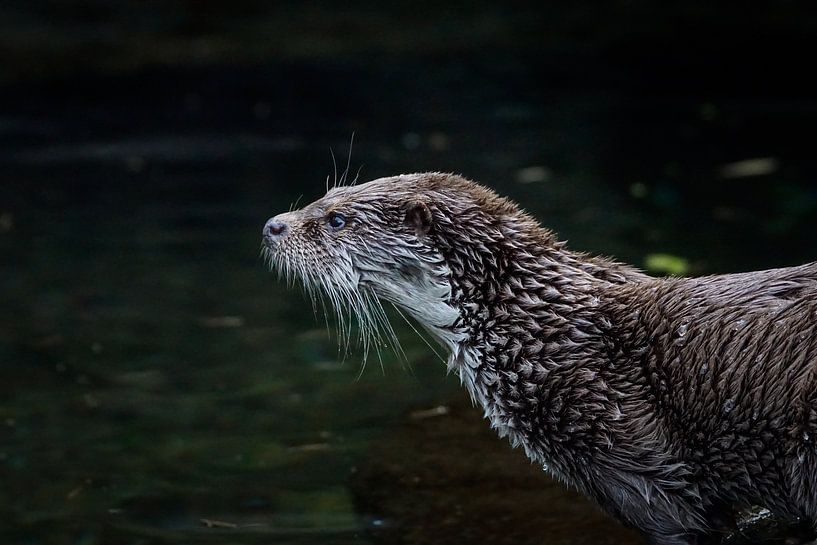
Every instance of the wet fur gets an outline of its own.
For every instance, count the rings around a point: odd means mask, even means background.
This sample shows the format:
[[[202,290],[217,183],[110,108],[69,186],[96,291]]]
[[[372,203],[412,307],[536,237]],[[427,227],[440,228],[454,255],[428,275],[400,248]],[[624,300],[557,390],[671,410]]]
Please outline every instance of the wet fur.
[[[782,517],[817,518],[817,263],[776,270],[696,278],[652,278],[629,266],[571,251],[513,203],[457,175],[426,173],[377,180],[358,186],[337,188],[304,209],[279,216],[292,226],[284,241],[266,241],[273,266],[330,295],[335,306],[364,316],[364,329],[387,325],[380,306],[376,319],[365,319],[377,299],[390,301],[411,315],[449,350],[448,367],[456,372],[493,427],[558,478],[591,496],[610,512],[643,531],[654,544],[689,544],[708,531],[723,507],[764,506]],[[325,227],[325,218],[329,210],[340,210],[350,218],[346,228],[333,233]]]

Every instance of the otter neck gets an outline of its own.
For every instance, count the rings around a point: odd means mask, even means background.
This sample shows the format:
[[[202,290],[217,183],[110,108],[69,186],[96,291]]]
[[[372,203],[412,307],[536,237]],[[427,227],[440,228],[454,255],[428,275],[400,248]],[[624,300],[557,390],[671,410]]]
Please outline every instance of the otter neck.
[[[507,234],[507,227],[500,235],[476,244],[454,243],[442,248],[451,274],[451,306],[460,313],[452,329],[461,335],[448,360],[449,370],[457,372],[474,401],[482,405],[488,418],[501,435],[509,435],[513,443],[523,445],[530,455],[547,456],[546,447],[529,440],[531,423],[525,420],[525,415],[536,411],[538,407],[521,407],[549,399],[548,376],[567,366],[592,368],[599,365],[604,357],[601,331],[605,320],[597,308],[608,289],[615,285],[647,278],[637,271],[621,265],[571,252],[544,230],[513,231]]]

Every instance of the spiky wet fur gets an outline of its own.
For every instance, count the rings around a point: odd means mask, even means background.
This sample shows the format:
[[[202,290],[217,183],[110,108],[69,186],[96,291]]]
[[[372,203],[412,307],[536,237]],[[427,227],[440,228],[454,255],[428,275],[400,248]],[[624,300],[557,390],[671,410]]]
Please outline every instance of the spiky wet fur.
[[[817,518],[817,273],[817,263],[785,269],[698,278],[654,279],[629,266],[571,251],[513,203],[455,174],[424,173],[381,179],[357,186],[332,188],[325,197],[300,210],[279,216],[292,230],[282,241],[268,243],[268,255],[275,269],[301,280],[309,292],[323,291],[347,324],[350,315],[358,315],[368,347],[381,328],[394,338],[378,300],[388,301],[405,310],[449,350],[448,367],[455,371],[494,428],[558,478],[591,496],[610,512],[644,532],[654,544],[689,544],[710,530],[712,518],[724,509],[761,504],[782,517]],[[343,212],[349,220],[345,228],[331,233],[324,220],[332,209]],[[429,224],[420,227],[406,216],[418,207],[429,212]]]

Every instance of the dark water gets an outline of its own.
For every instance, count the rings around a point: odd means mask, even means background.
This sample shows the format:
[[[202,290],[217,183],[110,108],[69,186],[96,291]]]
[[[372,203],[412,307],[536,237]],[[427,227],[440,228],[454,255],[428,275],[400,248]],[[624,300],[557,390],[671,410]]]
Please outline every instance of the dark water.
[[[794,92],[649,92],[618,84],[587,84],[580,67],[555,72],[575,77],[552,81],[552,66],[531,55],[487,55],[311,60],[174,68],[146,67],[125,71],[74,71],[49,80],[11,80],[2,87],[0,117],[0,536],[7,543],[53,544],[154,543],[471,543],[476,539],[520,543],[626,543],[635,538],[533,470],[520,454],[493,438],[434,355],[407,325],[394,321],[409,361],[384,353],[361,372],[359,350],[345,357],[300,293],[275,282],[258,257],[262,223],[302,196],[302,202],[319,197],[332,167],[330,146],[344,165],[352,132],[356,135],[350,166],[365,179],[407,171],[438,170],[463,173],[511,196],[579,249],[610,255],[661,272],[700,274],[789,265],[817,259],[817,162],[814,158],[817,100]],[[521,502],[544,505],[541,522]]]

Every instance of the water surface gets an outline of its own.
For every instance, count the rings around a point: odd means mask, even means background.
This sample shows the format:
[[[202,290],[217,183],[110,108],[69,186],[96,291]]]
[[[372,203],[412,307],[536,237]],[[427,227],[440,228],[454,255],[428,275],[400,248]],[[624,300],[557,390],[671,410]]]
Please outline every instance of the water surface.
[[[360,350],[345,356],[300,291],[276,282],[259,258],[260,229],[269,216],[319,196],[332,167],[329,148],[344,162],[352,130],[357,134],[351,168],[362,166],[361,178],[430,169],[464,173],[516,199],[578,249],[616,256],[640,266],[668,262],[649,258],[662,253],[683,272],[697,274],[789,265],[815,259],[817,206],[810,132],[817,117],[814,103],[712,100],[702,96],[642,98],[618,89],[531,91],[539,76],[532,64],[473,60],[458,72],[451,65],[272,63],[248,68],[156,69],[6,88],[0,118],[0,477],[0,534],[4,541],[35,544],[170,543],[474,543],[598,543],[638,541],[577,496],[552,482],[490,432],[431,350],[398,317],[394,322],[408,361],[385,352],[360,369]],[[414,76],[425,69],[425,88]]]

